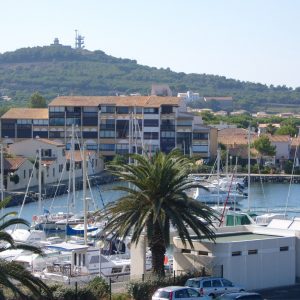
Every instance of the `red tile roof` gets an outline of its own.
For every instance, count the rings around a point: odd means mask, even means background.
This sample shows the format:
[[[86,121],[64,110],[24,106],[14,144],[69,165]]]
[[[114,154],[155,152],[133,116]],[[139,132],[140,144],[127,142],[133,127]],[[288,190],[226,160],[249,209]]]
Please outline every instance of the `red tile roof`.
[[[64,144],[51,140],[43,138],[36,138],[36,140],[52,145],[57,146],[64,146]]]
[[[275,143],[278,142],[289,143],[291,139],[292,138],[288,135],[266,135],[268,136],[270,141]]]
[[[153,107],[159,107],[162,105],[173,105],[178,106],[181,98],[175,97],[161,97],[151,95],[153,96],[63,96],[55,98],[49,105],[50,106],[89,106],[108,105],[125,106],[130,106]]]
[[[14,171],[18,169],[27,159],[22,157],[16,157],[12,158],[4,158],[4,169],[10,171]]]
[[[1,119],[48,119],[48,108],[11,108],[3,115],[2,115]]]

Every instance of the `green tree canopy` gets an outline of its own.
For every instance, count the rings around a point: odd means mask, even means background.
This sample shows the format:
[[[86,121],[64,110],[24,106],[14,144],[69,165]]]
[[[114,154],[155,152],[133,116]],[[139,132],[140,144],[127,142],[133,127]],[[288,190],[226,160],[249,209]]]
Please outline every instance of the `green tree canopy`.
[[[295,136],[297,134],[297,130],[295,126],[289,125],[285,125],[283,126],[282,126],[275,131],[275,134],[280,135],[286,135]]]
[[[253,147],[263,156],[274,156],[276,152],[276,146],[273,146],[270,141],[268,136],[267,135],[263,135],[261,136],[253,142]]]
[[[194,235],[201,237],[205,236],[210,239],[214,239],[215,235],[212,229],[213,221],[217,216],[215,211],[201,202],[193,199],[186,192],[192,188],[196,188],[200,186],[188,177],[191,164],[191,160],[181,154],[177,149],[168,154],[160,152],[151,157],[135,154],[131,156],[135,163],[131,165],[123,162],[119,164],[112,163],[108,167],[111,172],[122,180],[131,184],[128,186],[120,186],[113,188],[126,193],[117,201],[112,203],[107,207],[106,212],[103,217],[109,217],[110,219],[104,229],[104,232],[116,234],[122,238],[132,233],[132,242],[137,243],[144,231],[146,232],[148,241],[152,254],[152,268],[154,275],[164,276],[164,257],[166,250],[170,243],[170,225],[174,226],[182,242],[186,245],[186,239],[193,248],[191,235],[187,229],[189,227],[194,231]]]
[[[47,106],[46,99],[38,92],[36,92],[31,95],[29,105],[32,108],[46,108]]]

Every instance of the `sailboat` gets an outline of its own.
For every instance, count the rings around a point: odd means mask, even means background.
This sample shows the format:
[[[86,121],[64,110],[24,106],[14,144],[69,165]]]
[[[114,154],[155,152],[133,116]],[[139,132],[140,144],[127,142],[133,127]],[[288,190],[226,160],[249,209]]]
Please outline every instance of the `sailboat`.
[[[216,204],[218,205],[226,203],[231,204],[235,204],[244,199],[247,198],[247,193],[239,192],[234,188],[237,181],[233,173],[231,177],[226,178],[226,183],[225,187],[221,185],[222,181],[220,177],[220,149],[218,149],[217,154],[217,178],[215,181],[211,181],[203,185],[206,189],[197,188],[194,197],[196,199],[207,204]]]

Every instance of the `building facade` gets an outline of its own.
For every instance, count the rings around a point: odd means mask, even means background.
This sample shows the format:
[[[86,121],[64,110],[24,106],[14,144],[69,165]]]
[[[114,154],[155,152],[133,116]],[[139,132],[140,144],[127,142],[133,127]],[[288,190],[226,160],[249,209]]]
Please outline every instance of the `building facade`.
[[[38,137],[47,139],[66,145],[67,151],[71,146],[72,129],[75,133],[75,150],[85,143],[87,149],[96,151],[102,156],[111,160],[116,154],[139,153],[145,152],[154,154],[158,149],[168,152],[177,147],[187,154],[197,155],[203,158],[216,157],[217,139],[216,130],[203,125],[199,120],[187,111],[183,100],[177,97],[138,96],[67,96],[55,98],[49,105],[48,109],[11,109],[1,117],[1,137],[3,143],[11,144],[19,140]]]

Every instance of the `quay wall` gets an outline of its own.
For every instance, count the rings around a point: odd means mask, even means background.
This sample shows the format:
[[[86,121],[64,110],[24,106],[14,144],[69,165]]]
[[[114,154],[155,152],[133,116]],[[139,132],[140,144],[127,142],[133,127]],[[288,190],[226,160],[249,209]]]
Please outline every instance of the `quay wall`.
[[[69,181],[63,181],[58,184],[50,184],[42,186],[42,199],[54,198],[52,197],[57,196],[63,195],[68,193],[69,187]],[[113,176],[107,172],[104,171],[98,174],[90,176],[88,180],[91,186],[91,187],[112,183],[116,181],[116,177]],[[16,206],[21,205],[24,200],[25,194],[24,190],[13,192],[5,192],[3,197],[10,197],[11,199],[7,206],[8,207]],[[25,203],[36,202],[38,201],[38,186],[33,186],[35,187],[31,187],[27,194]],[[82,190],[83,186],[83,182],[82,177],[78,177],[75,181],[75,190]]]

